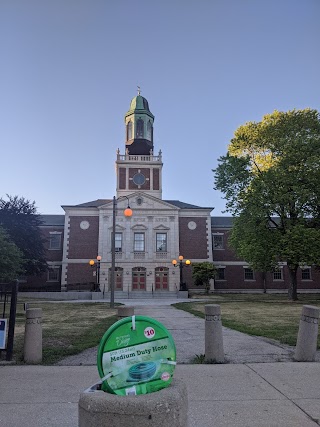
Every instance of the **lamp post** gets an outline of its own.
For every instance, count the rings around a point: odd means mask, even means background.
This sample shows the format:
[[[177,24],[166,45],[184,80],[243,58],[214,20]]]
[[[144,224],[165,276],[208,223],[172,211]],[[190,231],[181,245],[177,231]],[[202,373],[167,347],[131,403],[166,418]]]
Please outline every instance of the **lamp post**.
[[[114,195],[113,200],[112,226],[111,257],[111,264],[110,287],[110,308],[114,308],[114,303],[115,281],[115,241],[116,219],[116,215],[117,201],[125,197],[128,201],[128,205],[126,209],[124,210],[123,214],[127,217],[131,217],[132,215],[132,210],[129,205],[129,200],[127,196],[122,196],[117,199]]]
[[[96,285],[95,290],[96,292],[100,291],[100,266],[101,258],[102,258],[99,254],[96,258]],[[95,261],[90,259],[89,264],[92,268],[95,264]]]
[[[187,258],[184,262],[184,259],[182,255],[180,255],[178,259],[179,260],[179,264],[178,261],[176,259],[172,260],[172,263],[174,267],[175,267],[179,266],[180,274],[180,291],[184,291],[187,290],[186,287],[186,285],[183,281],[183,267],[185,266],[189,266],[191,263],[192,262],[188,259]]]

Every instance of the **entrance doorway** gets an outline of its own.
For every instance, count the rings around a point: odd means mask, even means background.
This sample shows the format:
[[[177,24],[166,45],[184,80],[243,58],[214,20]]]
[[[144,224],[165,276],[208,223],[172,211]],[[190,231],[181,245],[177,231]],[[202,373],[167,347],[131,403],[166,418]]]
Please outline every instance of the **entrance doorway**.
[[[146,268],[142,267],[136,267],[132,269],[132,290],[146,290]]]
[[[169,269],[165,267],[157,267],[155,270],[155,290],[157,291],[166,290],[167,292],[168,288],[168,283],[169,273]]]

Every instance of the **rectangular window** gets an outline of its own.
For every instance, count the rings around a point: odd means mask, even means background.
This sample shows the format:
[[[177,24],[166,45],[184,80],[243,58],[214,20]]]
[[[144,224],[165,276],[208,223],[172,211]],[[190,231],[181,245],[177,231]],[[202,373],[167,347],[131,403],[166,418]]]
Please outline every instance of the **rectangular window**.
[[[225,268],[218,268],[217,271],[217,280],[225,280]]]
[[[213,249],[222,249],[224,248],[223,235],[221,234],[213,234]]]
[[[145,234],[143,233],[134,233],[134,251],[144,252],[145,250]]]
[[[302,275],[302,280],[311,280],[311,268],[303,268],[301,269]]]
[[[167,234],[165,233],[156,233],[156,251],[159,252],[166,252],[167,250]]]
[[[122,252],[122,233],[116,232],[115,235],[115,252]]]
[[[280,268],[273,271],[273,280],[283,280],[283,270],[284,269]]]
[[[55,232],[51,232],[50,234],[49,243],[49,249],[52,250],[57,250],[61,249],[61,243],[62,233]]]
[[[58,267],[51,267],[53,268],[49,268],[48,273],[48,277],[47,281],[50,282],[59,282],[60,270],[60,268]]]
[[[248,268],[244,268],[244,280],[254,280],[254,273],[252,269]]]

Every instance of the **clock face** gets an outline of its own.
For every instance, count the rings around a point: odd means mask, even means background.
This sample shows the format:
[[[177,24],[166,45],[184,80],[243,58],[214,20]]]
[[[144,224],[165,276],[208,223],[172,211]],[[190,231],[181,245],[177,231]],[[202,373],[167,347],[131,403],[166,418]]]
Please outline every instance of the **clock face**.
[[[140,186],[144,184],[146,179],[145,180],[145,176],[141,173],[136,173],[133,177],[133,181],[136,185]]]
[[[190,221],[188,224],[188,228],[191,230],[197,229],[196,228],[197,226],[195,222],[194,221]]]
[[[81,221],[80,226],[80,228],[84,230],[88,229],[90,224],[89,223],[88,221]]]

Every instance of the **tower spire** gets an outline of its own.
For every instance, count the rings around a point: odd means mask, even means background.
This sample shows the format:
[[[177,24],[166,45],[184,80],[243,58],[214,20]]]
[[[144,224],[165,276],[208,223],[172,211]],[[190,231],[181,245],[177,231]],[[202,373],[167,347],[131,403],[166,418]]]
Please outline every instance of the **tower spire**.
[[[141,94],[141,90],[140,86],[137,86],[138,96],[142,95]]]

